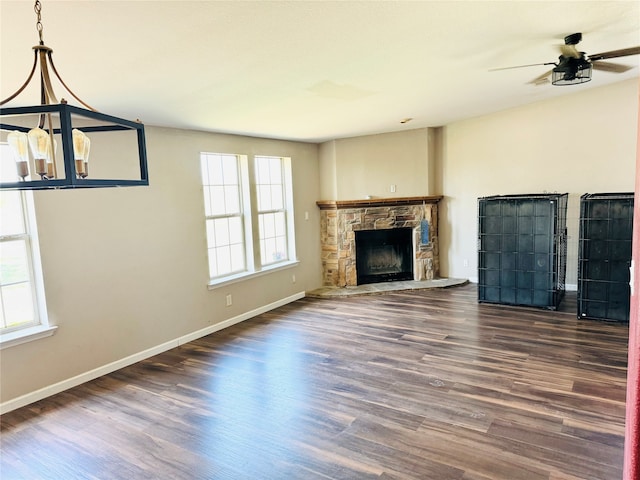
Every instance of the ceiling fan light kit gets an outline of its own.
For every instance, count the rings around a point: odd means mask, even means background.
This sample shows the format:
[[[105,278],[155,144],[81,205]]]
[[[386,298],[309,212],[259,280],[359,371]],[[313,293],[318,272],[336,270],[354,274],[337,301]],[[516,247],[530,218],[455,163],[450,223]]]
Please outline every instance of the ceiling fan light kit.
[[[149,185],[144,125],[140,122],[127,120],[98,112],[80,99],[69,89],[58,73],[52,59],[52,49],[44,45],[41,18],[41,2],[36,0],[34,10],[37,16],[36,26],[39,36],[39,44],[33,47],[34,61],[32,69],[26,81],[15,93],[0,102],[0,142],[8,143],[15,161],[10,163],[1,157],[3,170],[9,171],[9,163],[15,164],[15,173],[13,177],[4,173],[0,179],[0,190],[29,190],[135,186]],[[32,106],[4,107],[4,105],[20,95],[31,81],[39,65],[40,104]],[[57,100],[50,76],[51,71],[71,96],[86,108],[69,105],[65,99]],[[92,156],[92,164],[95,175],[89,173],[89,152]],[[58,144],[62,149],[62,158],[56,155]],[[114,145],[117,145],[117,155],[114,155]]]
[[[552,69],[552,85],[571,85],[589,82],[592,76],[592,64],[583,58],[578,59],[570,57],[560,57],[559,65]]]

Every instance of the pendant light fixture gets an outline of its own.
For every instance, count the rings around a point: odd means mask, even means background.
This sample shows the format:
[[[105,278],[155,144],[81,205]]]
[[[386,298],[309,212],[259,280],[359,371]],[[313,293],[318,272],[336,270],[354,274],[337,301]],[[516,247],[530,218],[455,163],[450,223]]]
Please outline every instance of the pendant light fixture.
[[[61,78],[53,62],[52,55],[53,50],[44,44],[40,0],[36,0],[34,8],[37,18],[36,26],[40,43],[34,47],[34,63],[26,81],[16,92],[0,102],[0,142],[8,144],[14,158],[10,163],[6,158],[1,158],[3,169],[0,178],[0,190],[34,190],[56,188],[114,187],[148,185],[148,176],[144,125],[139,121],[131,121],[98,112],[73,93]],[[40,82],[40,105],[5,107],[5,105],[18,97],[30,83],[38,69]],[[60,84],[82,107],[70,105],[63,97],[58,101],[53,88],[51,71]],[[89,171],[89,153],[92,157],[91,175]],[[9,163],[15,165],[15,172],[8,167]],[[63,152],[57,152],[60,145]]]

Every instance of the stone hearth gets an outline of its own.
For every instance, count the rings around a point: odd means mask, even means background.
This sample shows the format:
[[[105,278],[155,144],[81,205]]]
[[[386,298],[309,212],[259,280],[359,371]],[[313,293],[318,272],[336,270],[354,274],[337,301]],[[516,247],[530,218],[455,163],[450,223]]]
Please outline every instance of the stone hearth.
[[[439,271],[438,227],[438,203],[442,196],[387,198],[344,201],[318,201],[317,205],[321,210],[321,233],[323,276],[323,285],[339,287],[357,286],[355,232],[362,230],[375,230],[408,227],[413,229],[413,263],[414,281],[438,279]],[[422,220],[426,220],[429,225],[428,242],[424,243],[421,225]]]

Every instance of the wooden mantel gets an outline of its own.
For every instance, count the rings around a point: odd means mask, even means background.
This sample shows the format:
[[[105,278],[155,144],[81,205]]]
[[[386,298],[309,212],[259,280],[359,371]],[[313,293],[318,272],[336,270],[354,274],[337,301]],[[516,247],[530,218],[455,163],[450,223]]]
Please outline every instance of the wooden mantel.
[[[357,200],[322,200],[315,202],[321,210],[336,210],[354,208],[406,205],[413,205],[438,203],[443,197],[441,196],[420,196],[418,197],[377,198]]]

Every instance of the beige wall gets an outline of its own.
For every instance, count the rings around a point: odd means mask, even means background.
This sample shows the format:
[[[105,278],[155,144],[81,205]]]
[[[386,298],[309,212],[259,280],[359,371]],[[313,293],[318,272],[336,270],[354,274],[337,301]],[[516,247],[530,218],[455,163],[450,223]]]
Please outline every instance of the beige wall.
[[[611,86],[585,90],[578,86],[570,95],[452,124],[442,127],[344,139],[323,143],[320,149],[322,199],[333,200],[361,199],[368,195],[380,197],[397,197],[423,195],[444,195],[440,210],[440,228],[441,276],[477,279],[477,198],[481,196],[548,192],[569,193],[567,288],[575,288],[577,281],[577,245],[580,195],[587,193],[632,191],[634,187],[638,90],[637,80],[628,80]],[[397,184],[397,193],[388,192],[391,184]]]
[[[319,212],[315,203],[319,196],[318,145],[158,128],[147,128],[150,187],[35,192],[45,286],[50,322],[59,327],[54,336],[5,349],[1,353],[1,402],[5,402],[100,368],[170,341],[318,287],[321,283]],[[212,290],[207,290],[208,272],[199,155],[200,151],[288,156],[292,158],[298,266]],[[234,305],[225,307],[225,296],[232,293]]]
[[[561,88],[575,88],[576,93],[559,98],[448,125],[444,128],[441,170],[443,199],[440,218],[441,272],[443,276],[471,278],[477,281],[477,197],[492,195],[553,192],[569,193],[567,285],[577,284],[577,244],[580,195],[586,193],[634,191],[638,92],[638,80],[630,80],[605,87],[583,90],[578,87],[556,87]]]
[[[232,320],[321,285],[319,214],[315,201],[359,199],[366,196],[395,197],[444,194],[440,209],[440,260],[442,276],[477,279],[477,198],[485,195],[550,192],[570,192],[568,283],[576,283],[578,204],[580,194],[613,191],[631,191],[634,186],[638,91],[638,82],[633,80],[587,91],[576,88],[575,94],[437,128],[338,140],[318,145],[149,127],[147,136],[151,185],[146,188],[35,192],[50,321],[60,327],[54,336],[1,351],[1,403],[140,354],[171,340]],[[292,156],[299,266],[209,291],[199,167],[199,151]],[[225,295],[233,294],[234,305],[225,308]],[[398,185],[396,193],[388,192],[390,184]]]
[[[414,129],[402,132],[348,138],[326,142],[320,146],[321,176],[320,180],[322,200],[346,200],[363,199],[369,196],[380,198],[422,196],[431,194],[430,188],[435,180],[429,178],[432,168],[430,164],[430,154],[433,150],[432,132],[428,129]],[[391,184],[396,186],[395,193],[391,192]]]

